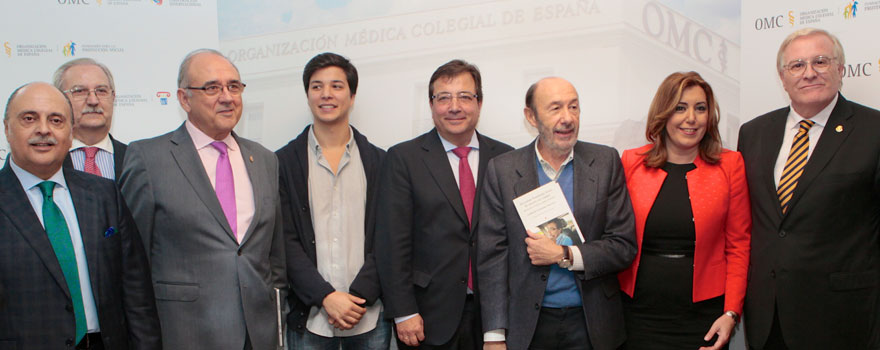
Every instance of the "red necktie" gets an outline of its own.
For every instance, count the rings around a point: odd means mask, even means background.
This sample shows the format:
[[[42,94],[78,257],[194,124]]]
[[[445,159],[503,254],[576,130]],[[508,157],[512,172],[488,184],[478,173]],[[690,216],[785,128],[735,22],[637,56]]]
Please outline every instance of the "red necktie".
[[[93,175],[102,176],[102,174],[96,163],[96,155],[99,149],[98,147],[83,147],[83,149],[85,156],[84,171]]]
[[[472,221],[473,208],[475,193],[475,183],[472,170],[471,170],[467,157],[471,149],[470,147],[465,146],[463,147],[458,147],[452,150],[455,155],[459,157],[459,187],[462,200],[467,216],[469,224],[469,229]],[[470,258],[469,257],[468,268],[468,288],[473,290],[473,278]]]

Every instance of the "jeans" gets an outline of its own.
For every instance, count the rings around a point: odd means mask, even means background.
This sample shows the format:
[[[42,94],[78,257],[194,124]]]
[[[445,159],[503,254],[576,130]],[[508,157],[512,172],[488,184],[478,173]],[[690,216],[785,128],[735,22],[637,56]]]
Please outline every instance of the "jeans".
[[[385,319],[383,313],[380,313],[376,328],[366,333],[354,336],[344,337],[334,337],[330,338],[317,335],[305,330],[301,333],[291,330],[288,331],[288,350],[337,350],[341,349],[346,350],[386,350],[390,348],[391,332],[391,320]]]

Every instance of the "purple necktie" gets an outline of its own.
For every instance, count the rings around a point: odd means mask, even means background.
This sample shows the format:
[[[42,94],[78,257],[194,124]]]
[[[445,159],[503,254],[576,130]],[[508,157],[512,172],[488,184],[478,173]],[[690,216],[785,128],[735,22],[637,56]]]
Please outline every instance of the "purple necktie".
[[[468,159],[468,155],[472,148],[465,146],[462,147],[458,147],[452,150],[455,155],[459,157],[459,185],[460,193],[466,213],[469,224],[469,228],[472,220],[474,199],[475,197],[475,183],[472,171],[469,165]],[[469,258],[468,267],[468,288],[473,290],[473,280],[471,262]]]
[[[220,154],[217,161],[215,183],[215,191],[220,204],[235,237],[238,239],[237,232],[237,214],[233,174],[232,169],[227,150],[227,145],[221,141],[215,141],[210,144],[221,153]]]

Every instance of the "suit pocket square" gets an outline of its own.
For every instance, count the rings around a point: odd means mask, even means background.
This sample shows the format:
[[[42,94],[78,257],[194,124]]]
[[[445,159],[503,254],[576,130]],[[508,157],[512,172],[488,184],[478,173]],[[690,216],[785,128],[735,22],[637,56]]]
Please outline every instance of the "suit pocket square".
[[[104,237],[107,238],[108,238],[116,234],[117,232],[117,230],[113,227],[109,227],[104,233]]]

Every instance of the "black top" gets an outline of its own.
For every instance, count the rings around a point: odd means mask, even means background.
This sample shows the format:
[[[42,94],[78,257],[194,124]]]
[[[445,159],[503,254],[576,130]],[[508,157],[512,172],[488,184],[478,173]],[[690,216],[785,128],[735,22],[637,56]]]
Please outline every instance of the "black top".
[[[695,230],[691,205],[688,190],[686,176],[687,172],[696,168],[695,164],[676,164],[667,162],[661,169],[667,172],[667,176],[646,219],[642,248],[645,253],[676,254],[684,254],[692,256],[695,248]]]

